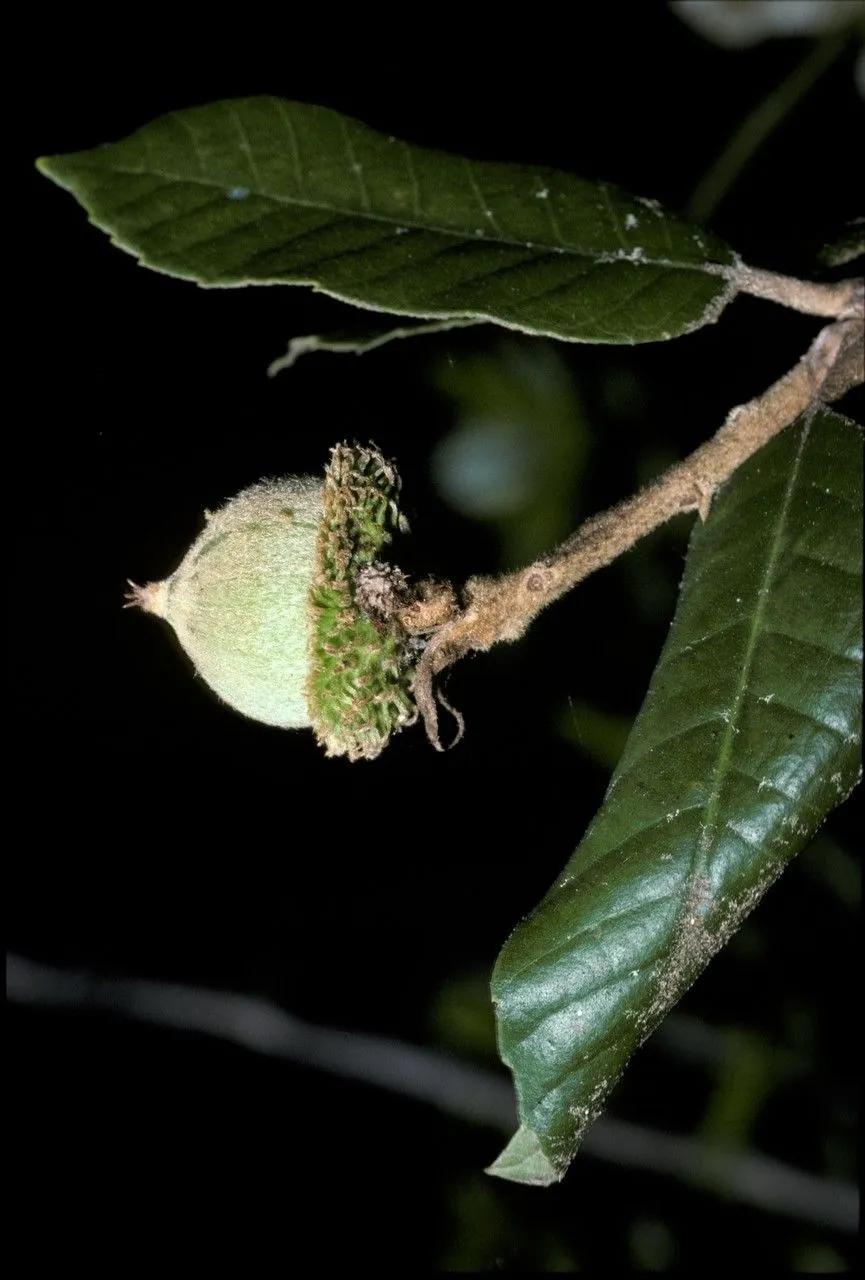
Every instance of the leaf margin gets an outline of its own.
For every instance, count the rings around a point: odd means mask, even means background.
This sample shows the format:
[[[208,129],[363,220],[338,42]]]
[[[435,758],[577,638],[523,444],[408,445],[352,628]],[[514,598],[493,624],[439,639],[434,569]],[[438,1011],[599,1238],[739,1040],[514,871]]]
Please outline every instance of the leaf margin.
[[[537,1054],[553,1053],[538,1032],[547,1019],[543,1011],[543,985],[551,990],[557,981],[554,962],[548,962],[556,945],[532,956],[531,935],[559,910],[568,916],[563,898],[570,884],[580,885],[579,893],[599,895],[593,880],[597,855],[588,866],[579,865],[614,807],[611,797],[625,775],[674,640],[694,559],[690,550],[675,618],[627,747],[599,810],[573,855],[537,908],[516,927],[498,955],[491,984],[497,1020],[499,1055],[513,1073],[521,1128],[487,1172],[514,1181],[538,1182],[538,1164],[529,1166],[525,1178],[517,1158],[528,1142],[524,1129],[534,1134],[538,1148],[550,1165],[541,1185],[548,1185],[563,1177],[587,1129],[600,1111],[634,1051],[651,1033],[700,973],[711,958],[726,942],[792,858],[811,838],[832,807],[845,800],[862,776],[851,756],[861,742],[861,701],[859,702],[859,722],[848,743],[854,748],[843,773],[839,765],[829,780],[836,785],[833,798],[816,817],[800,816],[783,832],[787,848],[774,849],[764,861],[762,873],[726,900],[725,913],[709,921],[713,909],[711,882],[692,876],[684,896],[680,940],[684,946],[671,949],[672,962],[667,965],[666,981],[657,985],[654,997],[631,1013],[632,1041],[610,1075],[599,1069],[594,1076],[597,1087],[570,1101],[571,1132],[562,1121],[560,1100],[550,1090],[546,1096],[531,1083],[531,1065],[523,1045],[534,1036],[538,1041]],[[690,547],[706,539],[718,503],[728,502],[750,474],[772,466],[772,449],[789,448],[798,431],[804,443],[812,430],[801,418],[769,446],[758,452],[716,498],[716,507],[705,526],[696,526]],[[834,430],[844,429],[861,456],[863,428],[829,408],[812,415],[818,431],[828,420]],[[525,980],[521,993],[519,963],[527,972],[534,963],[538,971],[537,991]],[[652,881],[661,900],[671,887],[657,868]],[[861,629],[854,647],[860,680],[857,688],[861,700]],[[555,1036],[557,1015],[566,1027],[566,1020],[560,1013],[550,1014],[551,1035]],[[847,470],[861,486],[861,467]],[[858,523],[861,526],[861,487],[857,495]],[[571,1003],[589,1006],[580,994]],[[677,819],[682,810],[671,811],[666,820]],[[613,851],[623,848],[614,840],[608,841]],[[530,1029],[515,1039],[517,1027]],[[857,576],[861,595],[861,559]],[[557,936],[554,924],[547,931],[554,938]],[[592,1051],[599,1059],[605,1047]],[[631,980],[638,978],[637,970],[630,971]],[[510,991],[506,979],[510,965]]]

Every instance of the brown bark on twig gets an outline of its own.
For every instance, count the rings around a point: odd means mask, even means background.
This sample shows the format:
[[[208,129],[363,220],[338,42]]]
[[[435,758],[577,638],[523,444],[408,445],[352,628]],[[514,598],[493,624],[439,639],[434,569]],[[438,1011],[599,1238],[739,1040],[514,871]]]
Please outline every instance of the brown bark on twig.
[[[720,267],[719,272],[732,282],[740,292],[771,301],[806,314],[835,319],[854,319],[861,312],[862,302],[863,279],[854,278],[832,283],[817,283],[786,276],[773,272],[741,264],[734,267]]]
[[[470,578],[463,592],[464,608],[433,632],[419,663],[414,684],[414,695],[431,742],[441,751],[438,727],[438,702],[448,707],[434,687],[435,676],[473,650],[485,650],[498,642],[518,639],[538,613],[594,571],[612,562],[642,537],[677,514],[695,510],[705,520],[715,491],[741,464],[800,415],[821,403],[829,403],[865,379],[865,321],[862,282],[852,282],[852,290],[835,292],[836,312],[843,316],[823,328],[797,365],[756,399],[733,409],[715,436],[649,486],[610,509],[588,520],[556,550],[525,568],[498,578]]]

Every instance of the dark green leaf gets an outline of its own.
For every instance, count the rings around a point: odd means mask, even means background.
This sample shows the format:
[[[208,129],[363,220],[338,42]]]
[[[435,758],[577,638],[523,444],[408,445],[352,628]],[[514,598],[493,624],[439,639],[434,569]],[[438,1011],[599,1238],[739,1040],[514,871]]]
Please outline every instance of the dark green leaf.
[[[744,465],[717,497],[709,518],[693,534],[676,616],[644,704],[597,817],[556,884],[504,946],[493,976],[501,1057],[514,1071],[522,1128],[490,1172],[520,1181],[548,1182],[560,1178],[633,1051],[648,1036],[832,809],[854,787],[860,772],[862,627],[862,433],[856,425],[830,411],[819,411],[810,423],[800,420]]]
[[[364,308],[424,318],[464,317],[575,341],[622,343],[672,338],[714,320],[734,291],[717,266],[734,260],[730,249],[713,237],[666,214],[652,201],[629,198],[612,187],[549,170],[463,159],[409,145],[326,109],[267,96],[216,103],[163,116],[118,144],[38,161],[41,171],[74,194],[97,225],[149,267],[207,285],[262,283],[306,284]]]

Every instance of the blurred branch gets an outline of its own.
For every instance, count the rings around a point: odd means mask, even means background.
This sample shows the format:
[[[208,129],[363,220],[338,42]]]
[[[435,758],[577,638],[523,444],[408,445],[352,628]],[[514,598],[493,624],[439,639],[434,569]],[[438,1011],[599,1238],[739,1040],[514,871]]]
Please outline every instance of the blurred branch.
[[[62,970],[14,954],[7,957],[7,999],[24,1006],[115,1015],[148,1025],[189,1031],[232,1042],[249,1050],[380,1087],[437,1106],[456,1117],[510,1134],[517,1122],[511,1083],[502,1074],[388,1038],[326,1028],[301,1021],[266,1000],[239,994],[138,979],[108,978],[87,972]],[[583,1152],[611,1163],[666,1174],[757,1208],[848,1233],[858,1228],[858,1194],[855,1186],[801,1171],[754,1153],[726,1152],[690,1138],[667,1134],[607,1117],[594,1124],[583,1144]]]
[[[755,107],[741,124],[700,182],[690,199],[686,211],[688,216],[698,222],[707,222],[744,168],[773,132],[824,73],[829,69],[848,44],[852,32],[846,28],[839,32],[831,32],[816,44],[803,62],[797,65],[789,76]]]
[[[66,971],[40,964],[19,956],[7,956],[7,998],[22,1004],[112,1014],[147,1024],[208,1035],[265,1055],[289,1060],[307,1067],[375,1085],[439,1107],[465,1120],[507,1130],[517,1122],[513,1093],[507,1078],[431,1051],[386,1038],[316,1026],[296,1018],[265,999],[235,993],[138,979],[108,978],[91,973]]]

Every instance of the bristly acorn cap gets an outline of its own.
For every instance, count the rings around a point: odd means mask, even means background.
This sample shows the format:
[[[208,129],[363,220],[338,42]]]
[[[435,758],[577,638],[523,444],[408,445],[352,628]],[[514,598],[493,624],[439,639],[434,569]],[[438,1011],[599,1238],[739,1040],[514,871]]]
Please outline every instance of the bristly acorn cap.
[[[417,715],[410,692],[413,664],[407,635],[396,616],[379,615],[374,621],[358,604],[358,585],[363,571],[376,564],[383,546],[391,541],[391,528],[408,531],[408,524],[397,508],[400,480],[394,465],[385,460],[375,445],[336,445],[325,473],[322,520],[316,550],[316,567],[310,595],[312,626],[312,657],[307,692],[313,726],[319,741],[330,755],[346,755],[352,760],[377,757],[393,732],[414,721]]]
[[[333,448],[323,484],[311,477],[264,481],[240,493],[207,518],[207,525],[174,574],[164,581],[132,588],[127,601],[168,620],[200,675],[221,698],[243,714],[278,727],[311,727],[328,755],[346,755],[352,760],[376,758],[396,730],[414,721],[416,712],[410,691],[416,653],[393,608],[381,607],[369,583],[401,584],[401,575],[377,561],[394,528],[408,529],[396,506],[400,483],[397,472],[374,445],[342,444]]]

